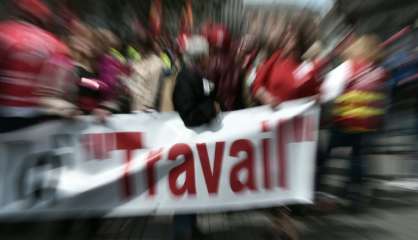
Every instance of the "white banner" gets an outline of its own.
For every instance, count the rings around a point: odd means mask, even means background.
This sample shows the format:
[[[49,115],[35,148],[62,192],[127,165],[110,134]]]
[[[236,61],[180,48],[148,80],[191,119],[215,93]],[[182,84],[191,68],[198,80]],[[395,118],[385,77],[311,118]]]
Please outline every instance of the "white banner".
[[[0,216],[25,215],[44,213],[62,215],[85,213],[98,213],[107,216],[184,213],[246,209],[256,207],[267,207],[292,203],[310,203],[313,195],[314,164],[319,114],[319,109],[311,102],[292,102],[274,112],[267,106],[226,113],[209,125],[191,129],[186,128],[176,113],[142,113],[112,116],[106,124],[98,124],[90,117],[77,120],[48,122],[19,131],[0,135],[0,169],[2,177],[0,183]]]

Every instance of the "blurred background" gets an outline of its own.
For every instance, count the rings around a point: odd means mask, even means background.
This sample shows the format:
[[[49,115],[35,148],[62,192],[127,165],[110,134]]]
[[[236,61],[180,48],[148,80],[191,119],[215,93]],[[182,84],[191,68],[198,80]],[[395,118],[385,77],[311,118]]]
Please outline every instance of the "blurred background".
[[[171,216],[153,216],[122,218],[102,218],[42,219],[0,220],[0,239],[315,239],[416,239],[418,232],[415,226],[418,219],[418,147],[417,143],[418,117],[418,2],[412,0],[138,0],[0,0],[0,132],[8,132],[51,120],[91,115],[102,121],[112,114],[127,114],[139,111],[179,112],[186,126],[198,126],[209,121],[218,113],[268,104],[274,107],[284,101],[313,96],[322,109],[317,160],[318,164],[314,204],[306,206],[284,206],[280,208],[199,215],[185,224]],[[193,79],[183,72],[195,72],[213,82],[214,88],[210,93],[180,94]],[[209,119],[198,118],[184,107],[185,103],[203,96],[213,102],[206,108]],[[184,225],[193,233],[176,234]]]

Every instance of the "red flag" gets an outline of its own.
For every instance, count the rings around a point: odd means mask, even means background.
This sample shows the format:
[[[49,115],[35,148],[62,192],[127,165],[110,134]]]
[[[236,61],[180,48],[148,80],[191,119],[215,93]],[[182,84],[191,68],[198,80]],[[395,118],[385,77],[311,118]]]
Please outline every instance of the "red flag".
[[[192,0],[187,0],[182,13],[181,24],[180,28],[180,32],[183,33],[190,34],[192,30],[193,26],[193,19],[192,4]]]
[[[177,38],[177,43],[180,52],[184,52],[185,46],[188,36],[190,36],[193,28],[193,19],[192,4],[192,0],[187,0],[183,10],[180,25],[180,30],[179,35]]]
[[[151,4],[150,13],[149,18],[150,16],[150,28],[151,32],[154,36],[158,36],[161,34],[162,22],[162,7],[161,0],[153,0],[153,1]]]
[[[17,8],[21,11],[34,17],[42,21],[46,22],[51,20],[53,16],[53,14],[46,4],[39,0],[15,0],[14,3]]]

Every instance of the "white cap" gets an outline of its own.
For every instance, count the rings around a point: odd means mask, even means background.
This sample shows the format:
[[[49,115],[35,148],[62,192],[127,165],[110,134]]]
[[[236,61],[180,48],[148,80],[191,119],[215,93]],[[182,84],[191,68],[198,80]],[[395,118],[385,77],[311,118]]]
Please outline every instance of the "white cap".
[[[189,37],[186,41],[185,46],[185,54],[189,56],[190,57],[196,57],[209,54],[209,45],[207,39],[202,36],[198,35],[194,35]]]

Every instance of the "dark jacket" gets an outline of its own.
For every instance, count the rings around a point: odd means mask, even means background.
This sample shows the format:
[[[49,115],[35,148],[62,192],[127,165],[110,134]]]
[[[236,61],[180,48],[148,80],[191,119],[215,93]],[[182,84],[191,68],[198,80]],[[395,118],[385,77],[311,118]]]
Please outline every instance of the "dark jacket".
[[[229,111],[238,110],[243,108],[242,91],[242,79],[240,75],[240,66],[235,58],[236,56],[232,53],[226,52],[215,53],[211,58],[210,69],[209,68],[210,79],[213,80],[216,86],[216,97],[220,104],[221,104],[222,110]]]
[[[174,108],[179,114],[186,126],[191,127],[198,126],[209,122],[218,115],[216,113],[214,97],[210,94],[205,94],[203,80],[203,76],[197,72],[185,66],[183,66],[177,77],[177,78],[173,94],[173,100]]]

